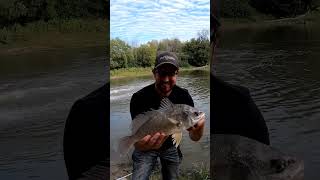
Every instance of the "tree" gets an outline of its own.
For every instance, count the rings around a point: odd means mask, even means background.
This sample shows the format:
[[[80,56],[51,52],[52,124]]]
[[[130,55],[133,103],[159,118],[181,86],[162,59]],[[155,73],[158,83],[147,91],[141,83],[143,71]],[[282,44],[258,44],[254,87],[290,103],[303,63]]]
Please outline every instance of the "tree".
[[[110,69],[127,68],[128,66],[128,60],[129,62],[132,57],[132,54],[130,54],[130,46],[126,43],[118,38],[114,39],[112,39],[110,43]]]
[[[189,41],[186,42],[183,48],[183,51],[186,56],[185,57],[190,65],[198,67],[207,65],[208,63],[209,56],[210,44],[208,37],[208,31],[204,30],[200,32],[199,31],[197,39],[193,38]]]
[[[156,57],[156,53],[157,51],[156,47],[145,44],[143,45],[141,45],[137,50],[136,58],[138,66],[145,67],[149,67],[153,65]]]
[[[310,10],[319,6],[319,4],[314,6],[312,5],[319,0],[289,0],[291,1],[285,0],[271,0],[273,1],[267,0],[249,0],[249,4],[253,7],[255,8],[259,11],[265,14],[270,14],[278,18],[283,17],[294,17],[298,15],[303,14]]]
[[[221,16],[229,18],[249,18],[252,14],[252,9],[249,5],[248,0],[224,0],[220,2],[221,6]]]

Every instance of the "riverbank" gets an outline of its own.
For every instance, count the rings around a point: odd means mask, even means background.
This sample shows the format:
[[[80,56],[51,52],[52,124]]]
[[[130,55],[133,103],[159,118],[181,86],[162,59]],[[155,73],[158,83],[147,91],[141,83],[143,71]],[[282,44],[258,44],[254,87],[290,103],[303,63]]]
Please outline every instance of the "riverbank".
[[[200,163],[198,164],[194,164],[193,163],[192,168],[186,169],[180,169],[180,175],[179,180],[199,180],[197,179],[205,180],[209,180],[210,178],[210,168],[208,164]],[[127,177],[127,179],[131,179],[132,168],[132,164],[122,164],[120,165],[111,167],[111,171],[110,176],[111,174],[111,179],[115,179],[123,177]],[[159,166],[156,166],[151,176],[150,175],[150,180],[161,180],[161,171]]]
[[[95,20],[85,19],[73,19],[69,20],[52,20],[47,22],[41,21],[30,23],[24,26],[18,24],[0,29],[0,54],[5,53],[22,53],[32,51],[61,48],[70,47],[83,47],[98,46],[103,45],[107,46],[107,40],[109,35],[108,22],[102,19]]]
[[[249,18],[221,18],[222,29],[227,31],[229,30],[233,30],[247,28],[265,28],[279,26],[297,26],[301,25],[305,26],[306,25],[315,26],[319,25],[320,19],[320,11],[312,11],[314,12],[309,12],[303,15],[298,16],[293,18],[287,18],[275,19],[274,17],[270,16],[262,15],[256,16]]]
[[[144,67],[146,68],[139,67],[136,67],[132,68],[126,68],[122,69],[110,70],[110,79],[113,80],[125,78],[132,77],[153,76],[152,75],[152,67]],[[181,67],[179,70],[179,72],[185,72],[195,70],[202,70],[209,71],[209,66],[198,67],[194,67],[190,66],[191,67]]]

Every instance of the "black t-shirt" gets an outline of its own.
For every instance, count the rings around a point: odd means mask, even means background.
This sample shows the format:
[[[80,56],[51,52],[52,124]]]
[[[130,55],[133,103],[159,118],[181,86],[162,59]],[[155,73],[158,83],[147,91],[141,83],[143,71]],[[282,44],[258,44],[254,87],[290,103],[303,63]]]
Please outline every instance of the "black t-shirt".
[[[64,154],[64,158],[68,174],[70,180],[77,179],[81,177],[89,177],[91,172],[97,179],[108,179],[109,165],[109,132],[109,111],[110,103],[109,99],[110,85],[109,83],[82,98],[76,101],[72,107],[66,121],[65,128],[63,146]]]
[[[248,89],[241,86],[237,86],[226,83],[211,75],[210,79],[211,93],[211,98],[210,115],[211,119],[210,128],[212,134],[235,134],[247,137],[268,145],[270,144],[269,137],[269,133],[264,119],[261,113],[251,97]]]
[[[139,114],[148,111],[152,108],[153,109],[158,109],[160,105],[161,99],[155,89],[155,84],[152,84],[147,86],[135,93],[133,95],[131,99],[130,106],[130,111],[132,119]],[[172,103],[177,104],[186,104],[192,106],[194,106],[193,100],[187,90],[182,88],[175,85],[172,90],[168,98]],[[170,135],[163,144],[159,150],[163,150],[173,146],[172,139]],[[179,151],[180,155],[181,155],[180,149],[178,147]]]

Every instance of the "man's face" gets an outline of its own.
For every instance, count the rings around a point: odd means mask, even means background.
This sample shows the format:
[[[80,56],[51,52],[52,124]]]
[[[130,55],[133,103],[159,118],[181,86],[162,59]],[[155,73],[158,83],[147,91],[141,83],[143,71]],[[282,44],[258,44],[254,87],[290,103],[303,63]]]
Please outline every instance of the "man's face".
[[[164,64],[160,66],[154,71],[154,75],[156,87],[162,94],[166,94],[170,92],[176,83],[176,80],[178,71],[176,67],[170,64]]]

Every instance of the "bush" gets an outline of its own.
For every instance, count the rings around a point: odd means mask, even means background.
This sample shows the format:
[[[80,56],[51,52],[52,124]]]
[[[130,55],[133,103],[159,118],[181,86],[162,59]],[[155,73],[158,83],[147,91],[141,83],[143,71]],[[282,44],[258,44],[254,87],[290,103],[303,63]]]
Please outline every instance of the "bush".
[[[0,29],[0,43],[3,44],[8,44],[10,40],[10,34],[8,30],[6,29],[8,28],[4,28]]]

